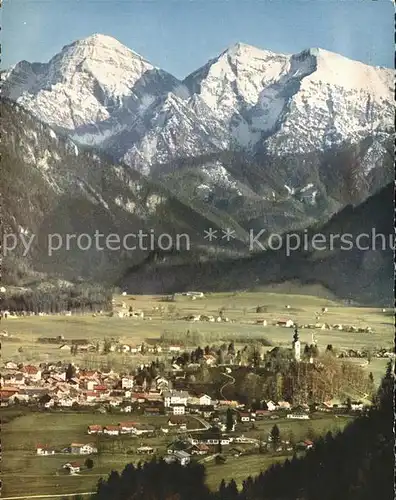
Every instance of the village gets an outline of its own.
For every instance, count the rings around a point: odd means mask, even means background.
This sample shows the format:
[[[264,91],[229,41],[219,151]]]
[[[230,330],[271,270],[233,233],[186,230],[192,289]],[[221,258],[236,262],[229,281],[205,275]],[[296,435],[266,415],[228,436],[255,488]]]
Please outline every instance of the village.
[[[71,443],[63,448],[57,449],[41,443],[37,444],[35,452],[41,456],[64,455],[98,455],[98,447],[91,440],[92,436],[108,439],[126,437],[155,442],[157,435],[163,435],[169,438],[165,460],[178,462],[185,466],[195,456],[211,456],[215,461],[224,459],[223,448],[235,456],[271,448],[271,432],[264,441],[245,436],[246,431],[255,429],[256,423],[266,419],[274,421],[280,419],[309,420],[312,414],[329,413],[336,415],[351,415],[364,411],[365,405],[360,401],[323,401],[313,406],[306,403],[294,405],[286,401],[260,401],[260,407],[247,405],[241,401],[220,399],[213,395],[192,392],[184,379],[191,364],[187,364],[185,371],[173,361],[170,369],[152,378],[140,376],[145,370],[150,374],[151,365],[142,366],[133,374],[121,374],[114,371],[90,371],[71,364],[16,365],[12,362],[7,362],[1,378],[1,407],[24,405],[42,411],[59,412],[96,410],[101,413],[119,414],[119,421],[116,425],[92,424],[86,427],[87,443]],[[279,439],[273,451],[280,453],[306,449],[314,445],[308,438],[296,443]],[[153,455],[156,450],[155,445],[136,445],[136,454]],[[72,475],[80,472],[83,464],[69,460],[64,466]],[[296,362],[301,360],[300,343],[295,332],[293,339],[292,348]],[[152,425],[138,421],[145,416],[157,416],[160,423]],[[203,356],[203,362],[213,366],[216,356],[210,353]],[[226,364],[220,369],[232,381],[232,367]],[[170,346],[168,352],[170,356],[177,351],[182,354],[176,346]],[[123,414],[127,414],[134,420],[126,420]],[[177,389],[173,387],[186,387],[186,389]],[[86,464],[93,466],[89,459]]]
[[[118,467],[147,460],[154,456],[184,465],[194,462],[204,463],[214,487],[222,467],[221,475],[232,474],[236,466],[243,472],[244,464],[258,473],[264,466],[305,452],[315,446],[315,440],[329,431],[336,432],[370,407],[374,380],[368,367],[376,360],[385,362],[393,355],[386,343],[370,345],[365,339],[378,335],[376,324],[351,328],[351,323],[327,306],[312,306],[304,317],[295,303],[272,306],[268,295],[269,307],[244,305],[221,307],[219,299],[195,292],[175,297],[141,299],[122,294],[113,304],[113,311],[88,313],[66,311],[55,314],[2,312],[1,337],[7,353],[17,353],[2,359],[0,402],[4,416],[3,446],[18,447],[15,463],[28,460],[33,473],[47,478],[49,484],[63,476],[81,477],[81,485],[92,484],[92,475],[101,476],[111,471],[115,460]],[[360,343],[337,341],[337,337],[322,337],[330,331],[362,336]],[[37,426],[37,436],[23,441],[19,428],[26,425]],[[28,360],[33,348],[45,353],[46,361]],[[21,337],[24,324],[35,327],[35,336]],[[196,330],[196,324],[213,325],[214,330]],[[157,330],[163,325],[167,328],[160,336],[145,333]],[[329,378],[327,368],[340,373],[335,381]],[[93,332],[102,325],[108,325],[101,336]],[[93,331],[74,327],[82,322]],[[249,328],[251,333],[236,333],[240,328]],[[313,316],[317,322],[312,324],[305,319]],[[128,335],[120,333],[129,329],[135,333]],[[300,388],[296,380],[305,381]]]

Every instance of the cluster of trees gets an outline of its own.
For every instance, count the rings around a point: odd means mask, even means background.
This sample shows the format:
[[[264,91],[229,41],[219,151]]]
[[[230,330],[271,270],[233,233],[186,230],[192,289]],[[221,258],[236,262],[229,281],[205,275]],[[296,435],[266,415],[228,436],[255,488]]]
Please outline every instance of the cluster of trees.
[[[216,356],[218,364],[232,358],[236,362],[242,361],[246,368],[235,373],[236,383],[227,389],[228,397],[236,399],[246,404],[253,406],[264,400],[287,400],[294,404],[309,403],[320,403],[348,392],[371,395],[374,390],[374,379],[372,373],[367,374],[360,366],[342,360],[334,356],[330,347],[322,356],[315,345],[308,345],[302,360],[306,362],[299,363],[295,361],[291,349],[277,347],[263,356],[263,346],[256,344],[250,344],[237,351],[233,342],[214,347],[208,345],[203,348],[199,347],[191,351],[172,358],[172,363],[176,363],[181,366],[185,366],[192,362],[201,364],[200,377],[201,381],[208,382],[211,378],[209,370],[203,360],[205,355],[212,354]],[[315,364],[307,362],[311,357],[315,359]]]
[[[159,375],[164,371],[165,367],[164,363],[157,359],[151,362],[150,366],[144,366],[143,368],[139,367],[136,372],[135,379],[135,383],[139,386],[145,387],[150,387],[155,378]]]
[[[184,366],[190,363],[199,363],[205,358],[203,357],[210,354],[215,355],[220,363],[224,360],[226,355],[235,356],[235,346],[233,342],[229,344],[223,344],[220,346],[214,346],[206,345],[203,349],[199,346],[195,349],[189,352],[185,352],[178,356],[172,358],[172,363],[176,363],[182,366]]]
[[[203,465],[192,463],[185,467],[175,464],[167,464],[161,460],[154,459],[150,462],[136,465],[128,464],[121,473],[112,472],[106,480],[100,480],[92,500],[281,500],[298,498],[302,500],[330,500],[345,498],[352,500],[393,499],[394,467],[395,462],[393,424],[394,382],[393,368],[389,366],[376,397],[376,403],[373,408],[353,421],[341,432],[334,435],[330,432],[324,437],[317,439],[313,448],[300,458],[295,457],[280,464],[275,464],[255,478],[248,477],[239,489],[234,479],[227,483],[223,479],[217,492],[210,492],[205,483],[205,470]],[[280,440],[279,430],[274,425],[271,434],[274,443]]]
[[[120,474],[113,471],[106,481],[100,480],[98,485],[97,492],[92,498],[96,500],[125,500],[129,499],[138,500],[204,500],[209,498],[209,491],[205,484],[205,470],[203,465],[195,464],[183,467],[177,464],[166,464],[163,460],[158,461],[154,457],[152,461],[136,465],[128,464]]]
[[[161,343],[166,344],[176,343],[191,346],[203,345],[222,342],[227,343],[250,344],[255,343],[256,345],[267,346],[271,346],[272,342],[268,339],[264,337],[260,337],[259,343],[258,340],[257,333],[254,332],[241,334],[232,332],[213,331],[207,332],[203,332],[195,328],[184,332],[172,330],[164,330],[161,334]],[[219,311],[219,316],[223,316],[222,310]]]
[[[172,363],[176,363],[182,366],[184,366],[190,363],[200,363],[204,357],[210,354],[215,356],[218,364],[234,364],[251,365],[256,367],[260,367],[261,360],[263,353],[263,348],[264,344],[260,343],[256,343],[245,345],[242,349],[236,350],[234,341],[228,343],[224,343],[219,346],[213,346],[207,345],[203,348],[199,347],[189,352],[186,352],[172,359]]]
[[[0,298],[0,309],[18,313],[28,312],[35,313],[60,313],[64,311],[75,311],[88,312],[100,310],[109,311],[112,309],[112,291],[99,285],[81,284],[69,287],[53,286],[46,288],[34,288],[22,293],[20,292],[6,295]]]
[[[306,344],[304,348],[303,355],[303,359],[316,358],[318,357],[320,353],[319,350],[318,346],[315,344]]]
[[[298,363],[294,361],[290,350],[278,348],[274,354],[269,353],[264,362],[264,368],[247,374],[243,378],[238,380],[236,385],[237,397],[249,404],[263,400],[286,400],[295,404],[308,403],[319,403],[347,392],[371,395],[374,389],[374,382],[372,374],[367,375],[362,368],[354,364],[343,361],[335,357],[330,352],[318,357],[315,363]]]

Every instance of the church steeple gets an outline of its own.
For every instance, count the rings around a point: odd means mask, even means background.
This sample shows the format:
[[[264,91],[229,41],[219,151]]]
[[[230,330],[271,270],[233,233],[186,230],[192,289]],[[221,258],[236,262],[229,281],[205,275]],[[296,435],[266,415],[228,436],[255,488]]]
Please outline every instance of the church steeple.
[[[297,327],[295,327],[294,332],[292,345],[293,347],[293,351],[294,359],[299,362],[301,359],[301,346]]]

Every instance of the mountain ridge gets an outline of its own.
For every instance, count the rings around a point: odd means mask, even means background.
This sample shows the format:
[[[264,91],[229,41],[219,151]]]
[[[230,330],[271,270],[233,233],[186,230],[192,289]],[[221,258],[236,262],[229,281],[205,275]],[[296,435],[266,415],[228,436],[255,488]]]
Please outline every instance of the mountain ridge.
[[[361,234],[370,234],[372,229],[376,228],[376,234],[383,234],[388,242],[384,248],[374,247],[367,250],[360,249],[355,245],[349,250],[344,249],[339,245],[324,251],[312,248],[301,248],[287,256],[285,245],[278,251],[268,249],[246,257],[225,259],[221,261],[210,261],[172,266],[171,264],[155,265],[145,263],[128,272],[121,281],[122,287],[133,293],[173,293],[194,288],[204,291],[215,291],[256,290],[272,284],[295,283],[295,288],[306,285],[320,285],[340,298],[367,305],[384,305],[389,306],[393,303],[394,267],[393,260],[394,232],[393,227],[394,181],[356,207],[349,205],[336,214],[323,225],[315,225],[307,230],[310,235],[320,234],[326,236],[326,242],[330,241],[330,235],[350,233],[354,239]],[[287,234],[283,234],[283,241],[287,239]],[[300,232],[301,242],[304,233]]]
[[[106,35],[96,34],[66,46],[46,64],[22,62],[6,73],[3,84],[3,95],[18,102],[49,125],[65,132],[79,143],[101,148],[116,158],[148,173],[152,164],[204,152],[229,149],[234,146],[255,150],[263,146],[278,154],[296,151],[304,153],[338,144],[346,140],[357,141],[368,135],[388,134],[393,128],[392,70],[378,67],[374,68],[323,49],[309,49],[293,55],[279,54],[241,43],[235,44],[189,75],[182,81],[155,66],[113,38]],[[166,94],[179,104],[163,142],[159,147],[152,138],[157,132],[154,115],[160,114]],[[189,113],[193,113],[196,126],[192,128],[187,124]]]

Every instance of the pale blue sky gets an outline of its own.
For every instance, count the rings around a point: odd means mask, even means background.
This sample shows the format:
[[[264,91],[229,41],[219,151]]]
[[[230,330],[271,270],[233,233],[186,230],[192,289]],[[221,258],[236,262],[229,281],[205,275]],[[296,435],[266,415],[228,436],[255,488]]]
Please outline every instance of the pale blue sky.
[[[289,53],[297,52],[310,47],[321,47],[370,64],[393,67],[394,6],[391,0],[141,0],[4,0],[1,16],[2,69],[21,60],[46,62],[65,45],[94,33],[111,35],[158,66],[181,78],[202,65],[229,46],[239,41],[274,51]]]

